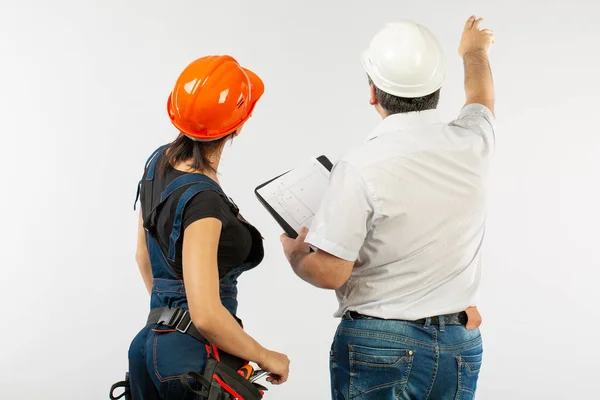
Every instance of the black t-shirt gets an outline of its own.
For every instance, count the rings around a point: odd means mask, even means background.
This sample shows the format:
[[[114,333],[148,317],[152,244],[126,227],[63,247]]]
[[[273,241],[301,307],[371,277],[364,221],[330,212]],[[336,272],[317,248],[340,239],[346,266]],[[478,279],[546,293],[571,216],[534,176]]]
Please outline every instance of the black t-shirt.
[[[222,228],[218,250],[218,264],[220,277],[222,277],[233,268],[247,262],[257,264],[261,260],[252,260],[257,252],[253,250],[253,239],[249,227],[238,218],[227,201],[218,193],[212,190],[204,190],[194,196],[187,204],[183,213],[181,235],[176,244],[176,251],[175,262],[171,263],[177,273],[182,273],[182,246],[185,229],[192,223],[201,219],[211,217],[219,219],[222,223]],[[174,192],[165,202],[156,217],[156,233],[159,243],[166,253],[168,250],[169,238],[171,233],[179,197],[188,187],[183,187]],[[172,181],[186,173],[167,166],[164,174],[157,169],[152,187],[152,195],[153,203],[157,204],[162,193]],[[148,181],[143,180],[141,191],[142,200],[149,189]],[[149,210],[142,209],[144,219]],[[262,243],[254,243],[255,246],[262,245]],[[162,162],[159,158],[157,166]]]

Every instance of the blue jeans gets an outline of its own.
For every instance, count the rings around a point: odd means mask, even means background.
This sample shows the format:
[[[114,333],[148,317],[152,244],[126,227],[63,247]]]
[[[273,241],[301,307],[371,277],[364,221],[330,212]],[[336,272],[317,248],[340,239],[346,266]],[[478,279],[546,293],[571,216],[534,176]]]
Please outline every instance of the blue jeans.
[[[154,329],[156,325],[148,325],[141,330],[131,344],[129,351],[129,367],[131,391],[133,400],[167,400],[171,399],[184,400],[194,400],[198,397],[191,392],[187,391],[180,381],[180,375],[190,371],[202,372],[205,367],[207,356],[205,345],[190,335],[171,330],[162,329]]]
[[[479,329],[467,330],[463,325],[432,325],[428,318],[425,324],[404,321],[369,319],[352,319],[345,317],[338,327],[332,347],[330,359],[332,398],[336,400],[419,400],[424,399],[437,400],[474,399],[479,371],[482,363],[482,342]]]

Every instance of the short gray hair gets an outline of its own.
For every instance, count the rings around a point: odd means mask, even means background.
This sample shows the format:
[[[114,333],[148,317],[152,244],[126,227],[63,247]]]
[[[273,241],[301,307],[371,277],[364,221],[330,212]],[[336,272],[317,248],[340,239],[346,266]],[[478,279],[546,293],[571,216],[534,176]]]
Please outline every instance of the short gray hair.
[[[426,96],[414,98],[405,98],[396,96],[383,91],[374,84],[370,77],[368,77],[369,82],[375,89],[376,98],[383,109],[389,114],[395,114],[429,110],[432,109],[436,109],[438,105],[440,96],[440,89]]]

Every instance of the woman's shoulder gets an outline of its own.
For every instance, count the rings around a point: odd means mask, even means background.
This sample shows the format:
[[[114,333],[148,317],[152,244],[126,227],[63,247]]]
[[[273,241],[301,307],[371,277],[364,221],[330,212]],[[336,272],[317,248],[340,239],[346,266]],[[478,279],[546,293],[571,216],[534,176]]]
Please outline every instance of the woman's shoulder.
[[[228,206],[227,202],[224,194],[220,193],[213,189],[205,189],[197,193],[192,200],[195,203],[202,203],[205,205],[209,205],[221,207],[224,206]]]
[[[184,210],[184,226],[188,225],[192,222],[204,218],[212,217],[221,220],[224,226],[235,217],[231,208],[228,202],[225,198],[223,194],[211,189],[207,189],[199,192],[189,201]]]

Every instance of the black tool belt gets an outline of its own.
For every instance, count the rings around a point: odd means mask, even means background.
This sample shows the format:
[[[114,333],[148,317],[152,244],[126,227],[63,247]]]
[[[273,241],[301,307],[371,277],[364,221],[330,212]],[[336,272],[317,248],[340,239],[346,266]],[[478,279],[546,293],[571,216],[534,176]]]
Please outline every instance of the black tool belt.
[[[443,317],[443,321],[445,325],[467,325],[467,315],[465,311],[456,313],[439,316],[430,317],[431,323],[433,325],[440,325],[440,317]],[[383,320],[380,318],[372,317],[365,315],[359,313],[354,311],[347,311],[342,318],[345,320],[355,320],[366,319]],[[412,322],[420,324],[425,324],[426,320],[425,318],[413,321],[405,321],[408,322]]]
[[[209,400],[262,400],[266,388],[261,385],[250,382],[234,369],[212,357],[210,353],[203,374],[196,372],[191,372],[181,375],[180,380],[183,385],[190,391],[199,396],[199,398]]]

